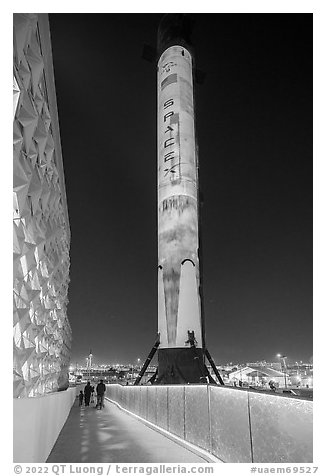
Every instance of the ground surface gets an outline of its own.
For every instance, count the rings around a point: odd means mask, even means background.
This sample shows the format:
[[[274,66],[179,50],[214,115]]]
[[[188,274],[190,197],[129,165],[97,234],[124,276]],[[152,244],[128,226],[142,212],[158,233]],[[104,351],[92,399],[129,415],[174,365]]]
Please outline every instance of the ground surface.
[[[207,463],[207,459],[202,457],[160,433],[150,428],[137,419],[128,415],[113,404],[106,401],[104,410],[96,410],[93,404],[89,407],[79,407],[77,398],[66,422],[48,458],[47,463],[161,463]]]

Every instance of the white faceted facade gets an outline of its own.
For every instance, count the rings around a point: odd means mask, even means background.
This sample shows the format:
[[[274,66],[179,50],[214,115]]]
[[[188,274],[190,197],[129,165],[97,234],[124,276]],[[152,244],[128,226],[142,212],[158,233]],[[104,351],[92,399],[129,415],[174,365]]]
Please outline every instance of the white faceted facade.
[[[67,387],[71,342],[71,329],[67,316],[69,273],[70,261],[69,257],[70,235],[59,132],[48,17],[44,14],[14,14],[13,103],[13,235],[14,242],[13,287],[14,318],[13,323],[13,393],[15,398],[41,396]]]

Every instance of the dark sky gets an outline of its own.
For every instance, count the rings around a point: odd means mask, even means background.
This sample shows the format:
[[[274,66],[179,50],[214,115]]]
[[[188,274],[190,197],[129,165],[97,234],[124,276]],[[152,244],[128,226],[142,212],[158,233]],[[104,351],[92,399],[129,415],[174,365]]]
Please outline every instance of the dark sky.
[[[278,352],[287,355],[289,360],[308,360],[312,353],[312,14],[194,14],[195,24],[193,35],[197,67],[207,73],[204,84],[196,87],[196,122],[199,151],[201,192],[203,196],[202,215],[202,238],[204,301],[207,346],[217,363],[253,361],[259,359],[274,360]],[[155,340],[157,331],[156,122],[156,66],[142,59],[143,44],[155,46],[157,29],[161,14],[50,14],[50,22],[62,146],[71,232],[71,279],[69,293],[68,315],[73,331],[72,361],[84,362],[91,347],[95,362],[135,362],[137,358],[145,359]]]

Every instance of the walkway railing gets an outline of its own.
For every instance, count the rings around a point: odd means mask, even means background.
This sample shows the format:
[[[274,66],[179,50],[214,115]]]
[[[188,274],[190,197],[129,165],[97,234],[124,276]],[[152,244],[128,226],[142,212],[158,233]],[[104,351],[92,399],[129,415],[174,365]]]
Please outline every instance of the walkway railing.
[[[127,410],[155,425],[187,441],[208,451],[225,462],[290,463],[313,462],[312,445],[313,434],[312,419],[313,402],[307,400],[274,394],[261,393],[243,389],[205,385],[167,386],[124,386],[113,384],[107,386],[106,396]]]

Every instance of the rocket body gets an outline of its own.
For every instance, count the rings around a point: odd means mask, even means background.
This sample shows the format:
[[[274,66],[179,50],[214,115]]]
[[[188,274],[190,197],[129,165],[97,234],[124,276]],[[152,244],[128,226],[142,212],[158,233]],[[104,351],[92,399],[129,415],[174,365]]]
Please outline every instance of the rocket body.
[[[166,48],[159,58],[157,70],[158,110],[158,283],[158,329],[160,336],[160,344],[158,354],[158,383],[194,383],[202,381],[202,329],[200,295],[199,291],[200,283],[198,248],[198,173],[194,120],[193,73],[192,55],[180,42]],[[196,340],[196,350],[190,345],[188,332],[193,332]]]

